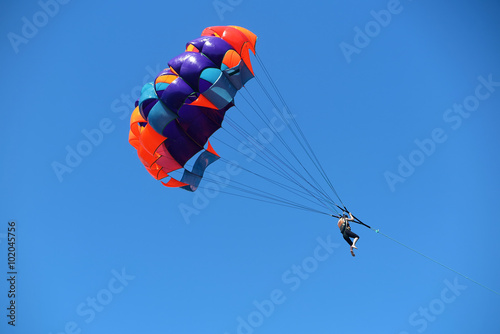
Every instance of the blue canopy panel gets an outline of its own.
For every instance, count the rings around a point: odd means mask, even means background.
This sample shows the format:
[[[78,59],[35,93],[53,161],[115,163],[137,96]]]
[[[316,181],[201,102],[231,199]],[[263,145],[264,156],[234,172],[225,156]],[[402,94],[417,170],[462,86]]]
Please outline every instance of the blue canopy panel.
[[[188,184],[187,186],[183,186],[182,188],[189,191],[193,191],[197,190],[202,179],[205,171],[208,166],[219,159],[219,156],[206,150],[199,155],[194,164],[192,171],[184,170],[184,173],[182,177],[181,182]]]

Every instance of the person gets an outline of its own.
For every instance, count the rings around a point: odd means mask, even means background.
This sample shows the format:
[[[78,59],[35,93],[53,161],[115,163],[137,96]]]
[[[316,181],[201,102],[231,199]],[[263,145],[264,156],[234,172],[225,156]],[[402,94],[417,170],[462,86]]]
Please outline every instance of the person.
[[[355,256],[354,251],[354,249],[357,249],[356,244],[356,243],[359,239],[359,236],[355,233],[351,231],[351,228],[349,223],[350,221],[354,221],[354,219],[351,213],[349,211],[349,218],[344,212],[343,215],[339,218],[338,222],[338,226],[343,237],[350,246],[350,250],[351,254],[353,257]],[[351,238],[355,238],[352,241]]]

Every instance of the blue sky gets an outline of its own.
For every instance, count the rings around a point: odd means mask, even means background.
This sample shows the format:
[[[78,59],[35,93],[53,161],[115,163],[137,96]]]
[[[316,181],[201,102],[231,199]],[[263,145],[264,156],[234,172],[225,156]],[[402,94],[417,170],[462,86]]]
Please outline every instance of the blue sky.
[[[0,282],[1,333],[275,333],[496,333],[500,328],[500,296],[360,225],[352,229],[361,236],[354,259],[331,217],[225,194],[232,188],[204,188],[195,193],[165,188],[145,171],[128,139],[129,117],[139,90],[207,26],[232,24],[246,27],[259,36],[256,49],[346,206],[364,221],[385,234],[496,291],[500,291],[498,262],[500,254],[495,237],[500,233],[498,221],[499,176],[500,41],[498,37],[500,7],[497,1],[413,1],[313,2],[224,0],[183,2],[131,1],[119,3],[44,0],[1,4],[1,35],[3,121],[1,125],[1,202],[0,237],[2,277],[7,277],[7,222],[16,221],[16,329],[7,324],[8,280]],[[219,141],[233,145],[229,125],[217,133],[214,147],[221,156],[251,170],[260,168]],[[230,175],[230,185],[239,182],[296,200],[293,196],[242,171]],[[255,118],[250,107],[237,95],[237,108],[229,112],[231,119],[245,127],[239,111]],[[273,111],[254,79],[246,87],[267,113]],[[211,173],[227,173],[229,165],[221,160],[209,167]],[[266,78],[253,57],[257,78]],[[258,132],[250,126],[245,128],[257,137]],[[67,166],[61,174],[53,166]],[[287,129],[281,134],[293,142]]]

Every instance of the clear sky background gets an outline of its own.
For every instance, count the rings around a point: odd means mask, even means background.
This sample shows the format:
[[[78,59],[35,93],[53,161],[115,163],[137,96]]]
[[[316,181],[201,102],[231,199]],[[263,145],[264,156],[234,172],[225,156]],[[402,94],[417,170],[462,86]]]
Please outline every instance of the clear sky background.
[[[3,2],[0,9],[2,121],[0,125],[1,156],[0,233],[0,333],[212,333],[219,334],[314,333],[499,333],[499,295],[358,224],[352,229],[361,236],[356,258],[352,258],[334,220],[328,216],[228,195],[230,187],[202,189],[195,193],[165,188],[145,171],[128,139],[129,117],[139,90],[207,26],[232,24],[246,27],[258,35],[257,52],[275,81],[344,203],[369,226],[494,290],[500,292],[499,208],[500,40],[499,1],[268,1],[258,0],[176,1],[44,1]],[[8,326],[7,222],[16,221],[16,327]],[[252,170],[256,165],[214,139],[214,147],[221,156]],[[246,172],[231,174],[231,181],[257,185],[260,189],[281,195],[282,190],[256,181]],[[270,114],[272,110],[253,79],[247,89]],[[209,167],[211,173],[223,173],[229,166],[221,160]],[[228,126],[215,137],[233,145]],[[238,109],[255,118],[249,106],[237,99]],[[265,79],[262,69],[253,58],[257,76]],[[238,122],[236,108],[227,114]],[[59,173],[53,166],[67,166]]]

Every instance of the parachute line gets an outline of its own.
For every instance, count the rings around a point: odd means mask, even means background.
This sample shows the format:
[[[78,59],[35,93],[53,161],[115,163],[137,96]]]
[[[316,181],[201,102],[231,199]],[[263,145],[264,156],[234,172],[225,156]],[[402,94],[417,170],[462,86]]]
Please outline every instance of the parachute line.
[[[251,143],[259,149],[262,155],[259,155],[259,157],[263,158],[266,162],[275,166],[278,171],[283,174],[281,176],[303,188],[304,190],[309,191],[307,187],[301,184],[295,179],[289,173],[283,166],[287,167],[292,172],[305,182],[312,188],[317,191],[318,195],[322,195],[326,201],[329,197],[322,191],[321,191],[311,184],[303,175],[299,173],[287,159],[281,153],[280,155],[286,161],[284,161],[273,152],[266,146],[259,145],[254,138],[249,135],[244,129],[240,128],[237,131],[251,141]],[[231,124],[234,128],[239,127],[235,124]],[[277,149],[272,143],[268,143],[274,148]]]
[[[450,267],[445,265],[434,259],[424,254],[401,242],[400,242],[393,238],[383,233],[382,233],[377,229],[370,228],[372,229],[372,230],[390,240],[406,248],[427,259],[447,269],[478,285],[498,295],[500,295],[500,293],[484,285],[455,270]]]
[[[342,205],[345,207],[341,199],[321,164],[304,134],[295,119],[290,112],[290,108],[288,106],[286,102],[266,67],[258,54],[255,55],[268,80],[279,98],[284,106],[286,111],[293,122],[302,139],[308,148],[312,156],[313,157],[309,156],[308,152],[304,147],[304,150],[308,155],[320,173]],[[262,88],[263,86],[259,79],[256,76],[256,80]],[[292,129],[292,131],[296,139],[300,142],[298,137]]]

